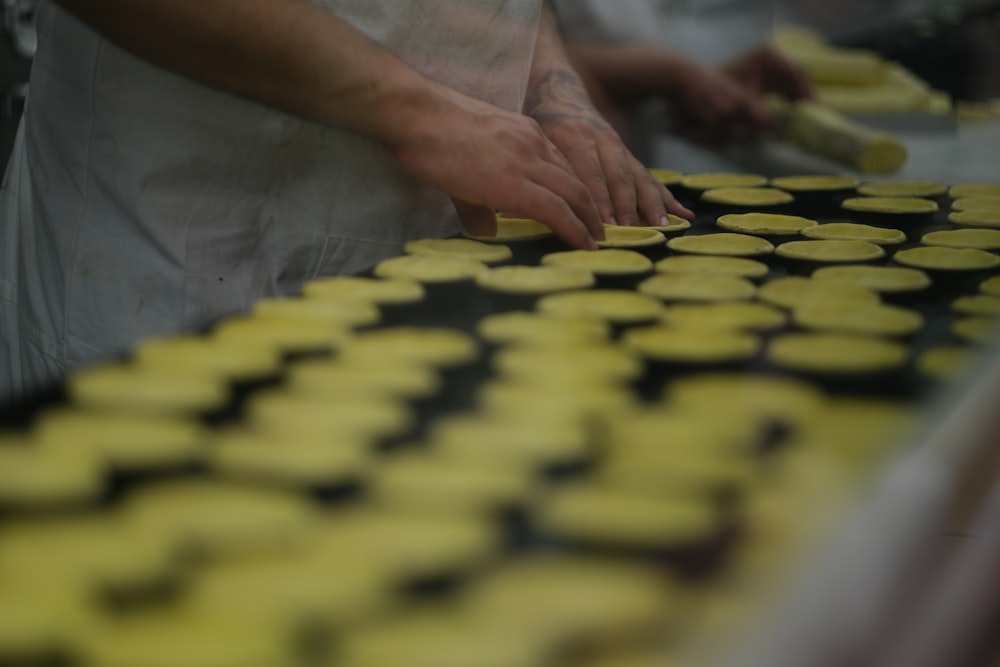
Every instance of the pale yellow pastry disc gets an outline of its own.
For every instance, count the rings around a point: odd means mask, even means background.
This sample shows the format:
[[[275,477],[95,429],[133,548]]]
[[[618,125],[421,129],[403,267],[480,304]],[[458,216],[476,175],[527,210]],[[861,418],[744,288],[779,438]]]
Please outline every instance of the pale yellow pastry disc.
[[[858,180],[851,177],[828,175],[798,175],[800,176],[777,177],[771,179],[770,184],[773,187],[794,192],[834,191],[855,188],[858,184]]]
[[[70,376],[67,385],[69,395],[74,403],[89,408],[122,412],[168,416],[208,412],[222,408],[229,399],[228,385],[224,379],[194,374],[186,374],[167,369],[141,367],[136,365],[117,364],[93,367],[81,370]]]
[[[601,342],[608,338],[610,331],[609,325],[606,321],[584,316],[551,316],[540,313],[517,311],[490,315],[480,320],[477,325],[478,334],[488,342],[499,344],[566,344],[574,342]]]
[[[861,336],[827,333],[805,333],[801,334],[785,334],[773,340],[767,349],[767,357],[777,365],[792,370],[837,375],[886,371],[902,367],[907,361],[907,347],[893,341]]]
[[[360,300],[338,300],[334,301],[302,298],[263,298],[256,303],[251,312],[251,317],[257,319],[293,319],[310,320],[333,326],[356,327],[377,324],[381,316],[377,306],[372,302]]]
[[[969,370],[976,355],[975,350],[965,346],[955,345],[940,345],[928,349],[920,356],[917,362],[917,368],[921,374],[937,380],[946,380],[954,378]]]
[[[811,239],[826,240],[863,241],[883,245],[889,245],[902,243],[907,240],[905,233],[900,230],[849,222],[832,222],[802,229],[801,235]]]
[[[631,250],[609,248],[595,251],[579,250],[564,251],[546,254],[542,259],[542,265],[567,267],[586,270],[596,275],[607,275],[618,276],[643,274],[652,271],[653,265],[652,261],[640,253]]]
[[[939,207],[935,201],[927,199],[911,197],[856,197],[847,199],[842,204],[842,208],[852,211],[885,214],[929,214],[937,211]]]
[[[698,544],[711,537],[718,530],[718,520],[709,503],[704,503],[693,497],[644,495],[613,490],[594,484],[579,483],[562,487],[548,496],[539,509],[538,518],[542,530],[551,535],[574,542],[624,548],[654,549]]]
[[[499,374],[508,379],[518,379],[541,383],[548,382],[555,383],[567,378],[587,379],[592,382],[601,381],[632,381],[643,371],[641,361],[632,351],[617,345],[592,343],[572,343],[560,347],[548,346],[530,346],[508,347],[498,352],[494,357],[494,365]]]
[[[962,315],[972,316],[995,317],[1000,316],[1000,297],[983,294],[965,296],[955,299],[951,304],[951,310]]]
[[[334,300],[360,300],[378,304],[393,305],[420,302],[426,294],[422,285],[416,281],[404,279],[385,279],[356,276],[335,276],[315,279],[306,283],[303,288],[303,295],[307,298]]]
[[[923,245],[953,248],[971,248],[985,250],[995,250],[1000,249],[1000,229],[960,229],[956,230],[941,230],[927,233],[920,238]]]
[[[600,248],[625,248],[648,247],[662,245],[666,238],[662,232],[658,231],[658,227],[628,227],[616,225],[604,225],[605,239],[596,242]]]
[[[702,201],[718,204],[746,207],[754,206],[772,206],[790,203],[794,200],[794,196],[787,192],[775,188],[759,187],[727,187],[725,188],[716,188],[703,192],[701,196]]]
[[[973,249],[961,249],[925,246],[903,250],[896,253],[893,258],[897,263],[922,269],[944,271],[973,271],[990,269],[1000,265],[1000,256],[981,250]]]
[[[812,273],[812,277],[816,279],[837,281],[861,286],[882,293],[890,293],[907,292],[925,289],[931,285],[931,279],[922,271],[918,269],[898,267],[852,266],[832,266],[821,268]]]
[[[1000,297],[1000,276],[996,276],[988,279],[979,284],[979,289],[982,293]]]
[[[462,234],[467,238],[487,243],[497,243],[536,240],[554,236],[554,232],[545,224],[536,220],[524,218],[508,217],[499,214],[496,219],[497,225],[497,232],[495,236],[480,236],[467,233]]]
[[[664,325],[636,329],[626,332],[623,340],[624,346],[652,360],[685,364],[734,362],[749,359],[755,355],[760,344],[754,335],[737,331],[676,327]]]
[[[729,214],[721,216],[717,219],[717,226],[726,230],[739,233],[766,235],[797,235],[805,229],[818,225],[817,221],[798,216],[751,212],[753,213]]]
[[[997,334],[998,322],[996,318],[988,317],[967,317],[959,320],[953,323],[950,329],[953,335],[962,340],[973,343],[988,343],[996,340]]]
[[[825,398],[824,393],[812,383],[800,379],[782,376],[747,373],[706,373],[681,378],[667,385],[663,394],[663,404],[684,414],[708,415],[717,410],[719,405],[725,405],[732,415],[741,415],[772,420],[777,419],[784,423],[800,423],[811,418],[824,406]]]
[[[715,172],[710,173],[690,174],[682,178],[683,186],[690,189],[699,190],[706,190],[727,187],[753,187],[762,186],[767,183],[767,178],[763,176],[754,174]]]
[[[906,336],[917,332],[923,327],[924,319],[919,313],[908,309],[880,304],[865,304],[846,302],[831,302],[829,303],[815,303],[793,310],[793,319],[796,324],[807,329],[841,333],[878,336]]]
[[[751,300],[756,293],[756,286],[744,278],[721,274],[659,274],[643,281],[638,287],[639,292],[653,296],[666,301],[684,301],[707,302]]]
[[[676,327],[681,327],[759,331],[774,329],[784,325],[787,318],[782,311],[766,304],[754,302],[727,302],[725,303],[693,304],[676,305],[668,309],[661,318],[664,323]]]
[[[894,182],[865,183],[857,188],[859,193],[866,196],[885,197],[933,197],[944,194],[948,190],[948,186],[942,183],[931,181],[898,181]]]
[[[438,367],[454,366],[470,362],[476,359],[480,353],[479,346],[473,337],[461,331],[447,328],[431,328],[400,326],[369,331],[359,335],[341,348],[340,357],[347,362],[363,362],[367,360],[395,360],[399,363],[414,363]]]
[[[879,303],[880,299],[876,291],[851,283],[841,282],[827,278],[808,278],[793,276],[770,281],[758,289],[758,298],[762,301],[787,309],[793,309],[816,303],[823,303],[837,301],[845,301],[861,303]]]
[[[539,312],[558,316],[583,316],[596,318],[618,324],[626,324],[652,321],[658,318],[665,308],[660,301],[652,296],[625,290],[589,290],[548,295],[542,298],[538,303],[537,308]]]
[[[675,170],[659,168],[650,168],[648,171],[653,178],[662,184],[668,187],[679,183],[684,179],[684,173]]]
[[[691,227],[691,221],[672,214],[667,214],[667,224],[663,225],[656,223],[647,223],[640,226],[642,228],[653,229],[664,234],[675,234],[686,230]]]
[[[883,257],[886,253],[879,245],[863,241],[829,240],[808,240],[804,241],[792,241],[780,244],[775,251],[779,256],[797,260],[821,263],[844,263],[869,261]]]
[[[374,272],[377,277],[384,278],[410,279],[422,283],[444,283],[471,280],[488,269],[486,264],[476,260],[454,257],[409,255],[405,255],[384,260],[376,265]]]
[[[489,244],[465,238],[450,238],[444,239],[433,238],[408,241],[404,247],[404,252],[410,254],[437,257],[460,258],[475,260],[488,264],[493,264],[505,261],[512,257],[512,253],[509,247],[497,243]]]
[[[745,234],[725,233],[714,233],[710,234],[687,236],[672,239],[667,243],[670,249],[679,252],[703,255],[712,255],[746,257],[766,255],[773,253],[774,245],[767,240]]]
[[[267,317],[239,317],[222,321],[212,332],[212,339],[223,345],[238,345],[267,346],[284,353],[332,349],[343,345],[353,334],[352,329],[346,325],[320,321],[314,318],[292,317],[286,316],[280,317],[272,315]]]
[[[407,399],[424,398],[434,395],[440,389],[441,381],[437,372],[432,368],[416,364],[355,359],[351,362],[351,357],[336,356],[332,358],[308,359],[292,364],[286,373],[285,384],[292,391],[304,394],[329,397],[333,401],[343,397],[365,396]]]
[[[198,336],[180,336],[171,338],[156,338],[141,342],[134,351],[133,355],[138,365],[150,368],[172,368],[184,373],[203,374],[231,380],[244,380],[263,377],[277,373],[281,363],[281,356],[273,347],[263,344],[243,343],[223,343],[213,338]]]
[[[768,273],[769,269],[767,265],[755,260],[739,257],[684,255],[675,255],[659,261],[655,266],[657,272],[667,274],[715,274],[728,275],[752,279],[762,278]]]
[[[974,210],[956,211],[949,214],[948,220],[956,224],[961,225],[977,227],[1000,228],[1000,209],[986,209],[982,210]]]
[[[505,293],[531,295],[591,287],[595,281],[592,273],[581,269],[551,266],[506,266],[489,269],[476,277],[476,284],[485,289]]]
[[[982,197],[967,197],[954,200],[951,207],[953,211],[970,211],[975,210],[996,211],[1000,210],[1000,195],[996,196]]]
[[[962,184],[952,186],[949,191],[950,196],[954,198],[979,197],[1000,197],[1000,184]]]

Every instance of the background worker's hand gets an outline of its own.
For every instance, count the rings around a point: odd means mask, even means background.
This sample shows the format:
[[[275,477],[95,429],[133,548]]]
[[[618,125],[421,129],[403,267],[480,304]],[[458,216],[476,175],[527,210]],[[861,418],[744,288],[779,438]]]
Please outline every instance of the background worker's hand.
[[[771,123],[771,115],[757,94],[730,76],[724,71],[703,66],[692,61],[686,61],[679,69],[679,80],[675,82],[671,99],[674,107],[678,129],[680,133],[697,142],[713,145],[756,141]]]
[[[757,96],[773,93],[790,100],[809,99],[814,97],[813,87],[804,69],[770,46],[763,46],[731,60],[724,64],[720,69],[726,75]]]
[[[694,215],[679,204],[667,189],[652,177],[647,169],[628,151],[620,137],[592,105],[578,75],[571,69],[550,70],[533,88],[525,105],[525,112],[538,123],[544,133],[560,151],[587,189],[596,206],[602,223],[629,226],[667,224],[667,214],[671,213],[690,219]]]

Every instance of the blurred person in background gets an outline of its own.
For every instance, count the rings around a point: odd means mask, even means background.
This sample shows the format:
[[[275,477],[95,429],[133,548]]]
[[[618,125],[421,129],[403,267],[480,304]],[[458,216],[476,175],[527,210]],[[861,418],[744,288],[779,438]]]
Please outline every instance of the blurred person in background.
[[[672,117],[671,129],[694,141],[712,146],[755,141],[768,129],[772,118],[761,96],[771,92],[791,100],[812,97],[813,91],[804,70],[752,35],[757,45],[746,50],[743,46],[759,20],[744,28],[739,40],[741,53],[731,54],[733,46],[723,25],[716,36],[702,42],[697,59],[671,46],[662,15],[651,0],[554,0],[571,59],[584,77],[592,98],[632,144],[648,139],[642,135],[658,129],[633,112],[649,101],[665,101]],[[710,17],[696,30],[702,37],[712,29]],[[752,2],[743,2],[741,9],[752,11]]]
[[[38,9],[38,48],[24,117],[3,185],[0,225],[0,402],[46,386],[76,366],[118,355],[140,338],[201,329],[222,317],[245,310],[261,297],[291,294],[313,276],[357,272],[399,252],[410,238],[453,235],[462,229],[489,235],[495,228],[494,210],[540,219],[574,247],[593,248],[604,224],[665,221],[667,212],[690,216],[632,155],[592,104],[567,59],[550,12],[540,0],[398,0],[205,0],[194,4],[168,0],[41,0]]]

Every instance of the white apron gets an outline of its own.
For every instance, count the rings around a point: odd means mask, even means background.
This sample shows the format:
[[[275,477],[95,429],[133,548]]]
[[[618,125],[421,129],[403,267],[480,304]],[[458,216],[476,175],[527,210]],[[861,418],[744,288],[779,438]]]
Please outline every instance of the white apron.
[[[24,118],[4,182],[0,212],[0,404],[54,382],[70,368],[118,355],[141,338],[198,329],[221,317],[247,309],[260,297],[292,293],[312,276],[359,271],[399,252],[409,238],[454,234],[459,229],[449,198],[403,173],[382,146],[358,136],[317,125],[211,89],[149,65],[107,42],[49,0],[41,0],[38,12],[39,41]],[[540,13],[540,0],[317,0],[430,78],[510,110],[521,109]]]

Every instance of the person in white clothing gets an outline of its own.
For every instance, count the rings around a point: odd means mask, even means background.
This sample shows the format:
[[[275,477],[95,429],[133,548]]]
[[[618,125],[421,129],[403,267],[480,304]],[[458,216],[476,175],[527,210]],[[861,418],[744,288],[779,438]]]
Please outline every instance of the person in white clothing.
[[[563,51],[553,17],[539,0],[209,0],[190,4],[171,0],[41,0],[38,10],[39,41],[25,114],[4,182],[0,212],[0,403],[53,383],[72,368],[121,353],[141,337],[197,330],[266,296],[290,294],[311,276],[360,271],[395,253],[411,238],[455,234],[463,226],[482,235],[495,227],[494,210],[538,218],[573,246],[592,249],[605,224],[663,221],[668,212],[689,216],[634,158],[592,105]]]

